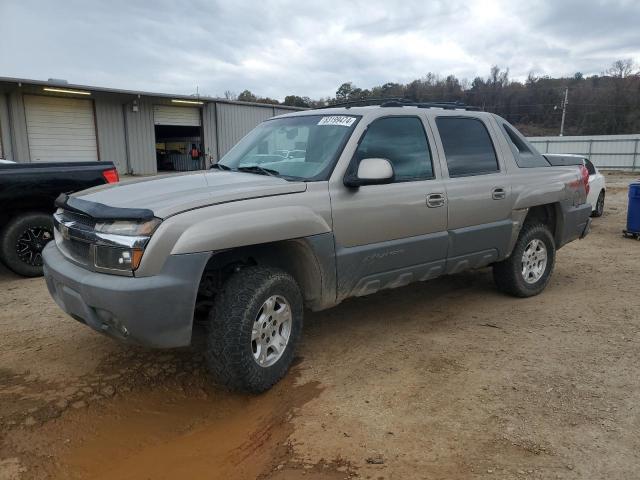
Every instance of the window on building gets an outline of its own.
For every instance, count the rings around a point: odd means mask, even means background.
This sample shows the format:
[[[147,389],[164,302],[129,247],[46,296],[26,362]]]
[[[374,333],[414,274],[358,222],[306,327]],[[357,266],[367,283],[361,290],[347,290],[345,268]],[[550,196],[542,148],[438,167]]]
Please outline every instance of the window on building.
[[[433,177],[433,171],[432,160],[427,139],[422,122],[418,117],[388,117],[376,120],[369,125],[364,137],[361,141],[355,154],[356,159],[355,166],[364,158],[384,158],[389,160],[393,166],[397,182],[429,179]]]
[[[489,134],[483,122],[475,118],[449,117],[438,117],[436,122],[443,146],[450,177],[454,177],[487,174],[499,171],[497,157]]]

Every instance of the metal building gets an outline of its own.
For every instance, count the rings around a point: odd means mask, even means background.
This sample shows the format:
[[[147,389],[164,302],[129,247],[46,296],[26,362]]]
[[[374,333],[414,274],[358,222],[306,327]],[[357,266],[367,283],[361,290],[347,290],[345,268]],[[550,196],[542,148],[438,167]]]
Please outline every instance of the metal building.
[[[60,161],[113,161],[121,173],[140,174],[153,174],[163,170],[194,170],[216,161],[253,127],[268,118],[298,109],[294,107],[231,101],[208,97],[198,97],[122,90],[69,84],[64,81],[41,81],[0,77],[0,157],[19,162]]]

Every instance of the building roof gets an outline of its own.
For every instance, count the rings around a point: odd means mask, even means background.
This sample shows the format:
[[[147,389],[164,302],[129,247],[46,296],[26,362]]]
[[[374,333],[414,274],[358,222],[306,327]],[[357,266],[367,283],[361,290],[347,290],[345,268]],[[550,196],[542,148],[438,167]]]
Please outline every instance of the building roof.
[[[216,97],[174,94],[132,90],[93,86],[68,83],[64,80],[50,79],[46,81],[41,80],[27,79],[8,77],[0,77],[0,85],[5,84],[11,84],[20,86],[21,84],[66,89],[74,89],[133,96],[138,98],[143,97],[156,97],[195,101],[224,103],[264,107],[272,107],[295,111],[300,110],[304,110],[304,108],[275,104],[230,100]]]

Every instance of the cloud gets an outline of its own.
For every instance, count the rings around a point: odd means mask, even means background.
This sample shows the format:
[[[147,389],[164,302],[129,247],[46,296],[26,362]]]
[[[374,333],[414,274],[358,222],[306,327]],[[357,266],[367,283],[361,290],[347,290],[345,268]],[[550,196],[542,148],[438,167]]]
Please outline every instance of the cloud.
[[[72,0],[23,0],[19,2],[0,2],[3,30],[0,45],[0,75],[33,78],[64,78],[74,83],[173,93],[193,94],[197,88],[203,94],[222,95],[225,90],[240,92],[246,88],[259,95],[282,99],[287,94],[307,95],[314,98],[331,96],[342,82],[351,81],[364,88],[391,81],[406,82],[433,72],[467,78],[486,76],[493,63],[510,70],[512,77],[524,79],[531,70],[540,75],[570,75],[577,71],[590,74],[602,72],[614,59],[632,57],[640,61],[640,35],[635,23],[640,16],[640,4],[636,1],[541,1],[527,4],[503,0],[402,1],[396,5],[385,0],[304,2],[281,0],[218,2],[206,0],[192,0],[185,2],[116,0],[108,2]]]

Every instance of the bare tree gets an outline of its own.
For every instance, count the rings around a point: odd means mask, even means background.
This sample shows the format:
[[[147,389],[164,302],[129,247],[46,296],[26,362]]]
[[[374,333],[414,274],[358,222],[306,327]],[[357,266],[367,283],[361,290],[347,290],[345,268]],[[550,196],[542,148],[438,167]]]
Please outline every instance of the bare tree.
[[[624,78],[628,76],[633,72],[635,65],[632,58],[628,58],[626,59],[620,59],[613,62],[607,73],[611,76],[619,78]]]
[[[237,98],[237,97],[236,93],[229,90],[226,90],[224,93],[224,98],[227,100],[236,100]]]

